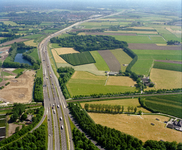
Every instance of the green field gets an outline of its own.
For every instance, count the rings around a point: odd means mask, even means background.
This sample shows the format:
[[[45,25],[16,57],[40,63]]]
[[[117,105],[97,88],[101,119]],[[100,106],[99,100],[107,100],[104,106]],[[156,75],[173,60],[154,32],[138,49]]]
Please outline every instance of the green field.
[[[93,63],[95,63],[95,61],[93,57],[92,56],[89,51],[85,52],[79,53],[68,54],[60,55],[60,57],[61,57],[68,63],[74,66],[86,64]]]
[[[23,38],[28,39],[29,39],[39,38],[44,35],[40,34],[33,34],[35,35],[31,35],[23,37]]]
[[[109,71],[110,71],[108,66],[102,57],[98,52],[99,51],[92,51],[90,52],[93,57],[95,60],[96,61],[95,66],[96,66],[98,70]]]
[[[4,79],[0,78],[0,82],[2,82],[2,80]]]
[[[6,119],[2,119],[4,120],[0,120],[0,127],[5,127],[6,125]]]
[[[155,61],[154,64],[153,68],[163,69],[167,70],[178,71],[182,72],[182,65],[181,64],[169,63],[163,62],[159,62]]]
[[[37,49],[33,49],[35,50],[31,53],[27,55],[29,55],[33,57],[34,59],[39,60],[38,52]]]
[[[7,117],[4,115],[0,115],[0,119],[5,118]]]
[[[151,39],[154,43],[159,44],[166,44],[166,42],[162,37],[150,36]]]
[[[59,31],[57,30],[44,30],[45,33],[53,33]]]
[[[17,69],[12,72],[17,74],[24,71],[24,69]]]
[[[110,50],[117,59],[119,62],[121,66],[121,71],[124,72],[125,72],[126,68],[127,67],[122,65],[125,64],[129,64],[132,60],[132,58],[126,53],[121,49],[116,49],[114,50]]]
[[[151,108],[162,113],[168,114],[174,116],[182,118],[182,95],[180,94],[176,95],[168,95],[158,96],[146,97],[145,103],[147,107]]]
[[[58,43],[52,43],[51,47],[52,45],[52,48],[60,48],[61,46],[60,47]]]
[[[0,73],[4,76],[11,76],[12,74],[6,72],[2,72]]]
[[[150,72],[150,68],[151,68],[154,62],[154,60],[167,60],[165,59],[170,60],[181,61],[181,57],[182,57],[181,51],[177,50],[132,50],[134,53],[138,55],[138,59],[136,63],[133,66],[131,70],[136,73],[138,74],[142,74],[148,76]]]
[[[42,26],[46,26],[53,25],[55,23],[51,22],[43,22],[39,25]]]
[[[15,22],[11,21],[2,21],[5,25],[9,25],[10,24],[12,26],[17,26],[17,24]]]

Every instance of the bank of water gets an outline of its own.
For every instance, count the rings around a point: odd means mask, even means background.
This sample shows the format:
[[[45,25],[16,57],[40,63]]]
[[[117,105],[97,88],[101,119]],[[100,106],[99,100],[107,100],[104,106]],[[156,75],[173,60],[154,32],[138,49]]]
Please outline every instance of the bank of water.
[[[31,65],[32,65],[28,60],[24,59],[23,58],[22,53],[17,53],[15,57],[14,62],[25,63]]]

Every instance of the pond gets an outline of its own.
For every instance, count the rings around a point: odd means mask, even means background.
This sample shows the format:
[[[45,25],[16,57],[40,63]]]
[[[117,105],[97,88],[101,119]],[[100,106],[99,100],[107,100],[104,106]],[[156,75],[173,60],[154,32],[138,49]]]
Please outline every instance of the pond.
[[[17,53],[15,57],[14,62],[24,63],[28,64],[32,66],[32,65],[28,60],[24,59],[23,58],[22,53]]]

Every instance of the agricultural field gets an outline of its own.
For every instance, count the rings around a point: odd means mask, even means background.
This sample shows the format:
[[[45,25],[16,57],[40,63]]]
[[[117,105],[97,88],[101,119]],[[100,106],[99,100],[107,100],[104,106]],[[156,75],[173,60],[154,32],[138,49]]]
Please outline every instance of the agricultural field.
[[[135,87],[125,86],[127,85],[122,85],[122,83],[121,81],[121,85],[107,85],[107,76],[97,76],[87,72],[80,72],[76,71],[73,75],[72,78],[68,81],[67,85],[66,85],[69,92],[71,96],[78,95],[86,95],[95,94],[104,93],[102,94],[111,93],[124,92],[128,91],[132,92],[137,91]],[[124,77],[123,80],[125,80]]]
[[[137,73],[138,74],[142,74],[146,76],[148,76],[150,72],[150,71],[154,64],[154,60],[166,60],[181,61],[181,55],[182,57],[181,51],[177,50],[132,50],[134,53],[138,55],[138,59],[136,63],[134,65],[131,70]]]
[[[176,71],[182,72],[182,62],[178,62],[176,61],[175,63],[171,63],[166,61],[166,62],[155,61],[154,64],[153,68],[162,69]]]
[[[132,58],[126,53],[121,49],[116,49],[114,50],[110,50],[115,57],[116,57],[119,62],[121,66],[121,71],[124,72],[125,72],[127,66],[123,65],[125,64],[129,64],[132,60]]]
[[[122,30],[124,31],[105,31],[105,33],[121,33],[132,34],[143,35],[141,34],[146,35],[155,35],[159,34],[155,31],[137,31],[131,30],[133,31],[128,31]]]
[[[172,142],[173,141],[182,142],[181,136],[182,138],[182,132],[176,131],[177,130],[172,130],[168,128],[165,127],[164,121],[168,121],[169,119],[169,117],[162,116],[158,115],[131,115],[129,116],[125,114],[111,114],[93,113],[88,113],[90,116],[95,122],[95,123],[115,129],[138,138],[144,142],[148,140],[155,140],[160,141],[160,140]],[[157,117],[159,120],[158,122],[156,119]],[[152,122],[154,125],[153,127],[151,124]]]
[[[64,59],[60,57],[55,49],[51,49],[52,54],[56,63],[67,63]]]
[[[68,63],[74,66],[86,64],[93,63],[95,63],[95,61],[93,57],[92,56],[89,51],[86,52],[78,53],[68,54],[64,54],[59,56],[61,57]]]
[[[6,125],[6,118],[1,118],[0,121],[0,127],[5,127]]]
[[[110,71],[109,67],[108,66],[102,57],[99,53],[98,51],[92,51],[90,52],[93,57],[95,60],[96,61],[95,66],[96,66],[98,70],[109,71]]]
[[[150,77],[151,81],[155,83],[155,88],[158,89],[169,89],[178,88],[182,88],[182,81],[181,76],[182,78],[182,72],[168,70],[153,68],[151,70]]]
[[[22,38],[28,39],[32,39],[39,38],[44,35],[40,34],[33,34],[35,35],[29,35]]]
[[[2,21],[5,25],[18,26],[15,22],[11,21]]]
[[[140,110],[145,113],[149,113],[151,112],[147,110],[140,106],[139,102],[137,98],[133,98],[135,99],[124,99],[112,100],[100,101],[86,102],[80,103],[83,109],[84,107],[84,105],[88,103],[89,104],[100,104],[115,105],[119,105],[124,106],[124,112],[128,112],[128,108],[127,110],[128,106],[135,108],[136,106],[137,108],[137,112]]]
[[[168,114],[176,117],[182,118],[182,100],[181,102],[182,95],[180,94],[176,95],[167,95],[159,96],[145,97],[145,102],[146,106],[153,109],[153,110],[160,111],[162,113]]]
[[[34,42],[34,40],[30,40],[25,42],[24,43],[24,44],[29,46],[33,46],[37,47],[37,43]]]
[[[72,48],[67,48],[63,47],[65,48],[56,48],[54,49],[57,53],[59,55],[67,54],[80,53]]]

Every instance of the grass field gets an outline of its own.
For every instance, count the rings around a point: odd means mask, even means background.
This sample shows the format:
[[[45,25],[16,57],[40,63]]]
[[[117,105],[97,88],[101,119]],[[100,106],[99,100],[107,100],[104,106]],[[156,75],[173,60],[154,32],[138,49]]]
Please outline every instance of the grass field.
[[[61,46],[60,47],[58,43],[52,43],[51,46],[53,48],[60,48]]]
[[[11,113],[13,111],[11,110],[1,110],[0,113],[1,114]]]
[[[182,77],[181,79],[182,75],[182,72],[173,71],[160,69],[152,68],[151,71],[150,75],[150,79],[155,83],[155,88],[158,89],[167,89],[178,88],[182,88]]]
[[[125,72],[127,66],[122,65],[125,64],[129,64],[132,60],[132,58],[121,49],[116,49],[114,50],[110,50],[117,59],[119,62],[121,66],[121,71],[124,72]]]
[[[0,73],[4,76],[11,76],[12,74],[6,72],[2,72]]]
[[[6,115],[0,115],[0,119],[6,118]]]
[[[24,41],[25,45],[31,46],[35,46],[36,48],[37,45],[38,44],[33,41],[35,40],[30,40],[25,42]]]
[[[182,142],[181,136],[182,138],[182,132],[176,131],[177,130],[172,130],[168,128],[165,127],[164,121],[168,121],[170,119],[167,117],[156,115],[152,115],[132,116],[128,116],[124,114],[110,114],[92,113],[88,113],[90,116],[95,122],[95,123],[110,127],[120,131],[131,135],[138,138],[144,142],[148,140],[155,140],[159,141],[162,140],[171,142],[173,141]],[[153,126],[150,124],[152,123],[156,124]],[[156,119],[157,117],[159,120],[158,122]]]
[[[167,114],[178,117],[182,118],[182,95],[180,94],[176,95],[168,95],[158,96],[146,97],[146,103],[145,101],[146,106],[153,109],[161,112]]]
[[[128,106],[136,108],[134,107],[137,107],[137,112],[140,110],[145,113],[149,113],[151,112],[141,107],[140,106],[140,105],[137,98],[133,98],[135,99],[122,99],[114,100],[100,101],[86,102],[80,103],[83,108],[84,108],[84,106],[86,103],[91,104],[100,104],[115,105],[119,105],[124,106],[124,112],[127,112],[128,110],[128,108],[127,110]]]
[[[67,84],[67,87],[69,91],[71,96],[78,95],[86,95],[95,94],[104,93],[102,94],[111,93],[124,92],[129,91],[133,92],[137,90],[136,89],[135,87],[125,86],[107,85],[105,85],[107,77],[108,76],[96,76],[92,74],[85,72],[78,72],[75,74],[74,72],[74,74]]]
[[[12,72],[17,74],[24,71],[26,69],[17,69]]]
[[[132,86],[132,87],[137,83],[133,81],[130,77],[122,76],[109,76],[108,81],[107,79],[107,84],[105,85],[109,85],[124,86]]]
[[[2,21],[5,25],[9,25],[10,24],[12,26],[18,26],[15,22],[11,21]]]
[[[59,31],[57,30],[44,30],[45,33],[53,33]]]
[[[68,63],[74,66],[86,64],[93,63],[95,63],[95,61],[93,57],[92,56],[89,51],[86,52],[78,53],[68,54],[64,54],[59,56],[61,57]]]
[[[29,54],[29,55],[33,57],[34,59],[39,60],[38,52],[36,48],[35,48],[33,52]]]
[[[163,69],[167,70],[178,71],[182,72],[182,65],[181,64],[169,63],[163,62],[159,62],[155,61],[154,64],[153,68]]]
[[[167,60],[165,59],[179,61],[181,60],[181,55],[182,57],[181,51],[177,50],[132,50],[134,53],[138,55],[138,59],[136,63],[134,65],[131,70],[137,73],[138,74],[142,74],[148,76],[150,72],[150,68],[151,68],[154,62],[154,60]]]
[[[141,34],[148,35],[155,35],[159,34],[155,31],[128,31],[122,30],[124,31],[104,31],[107,33],[111,33],[109,32],[116,33],[135,33],[139,35]]]
[[[35,35],[31,35],[23,37],[23,38],[28,39],[40,38],[40,37],[44,35],[38,34],[33,34]]]
[[[0,82],[2,82],[2,80],[4,79],[0,78]]]
[[[0,120],[0,127],[5,127],[6,123],[6,119],[2,119],[4,120]]]
[[[95,60],[96,61],[95,66],[96,66],[98,70],[109,71],[110,71],[108,66],[102,57],[98,52],[99,51],[92,51],[90,52],[93,57]]]

